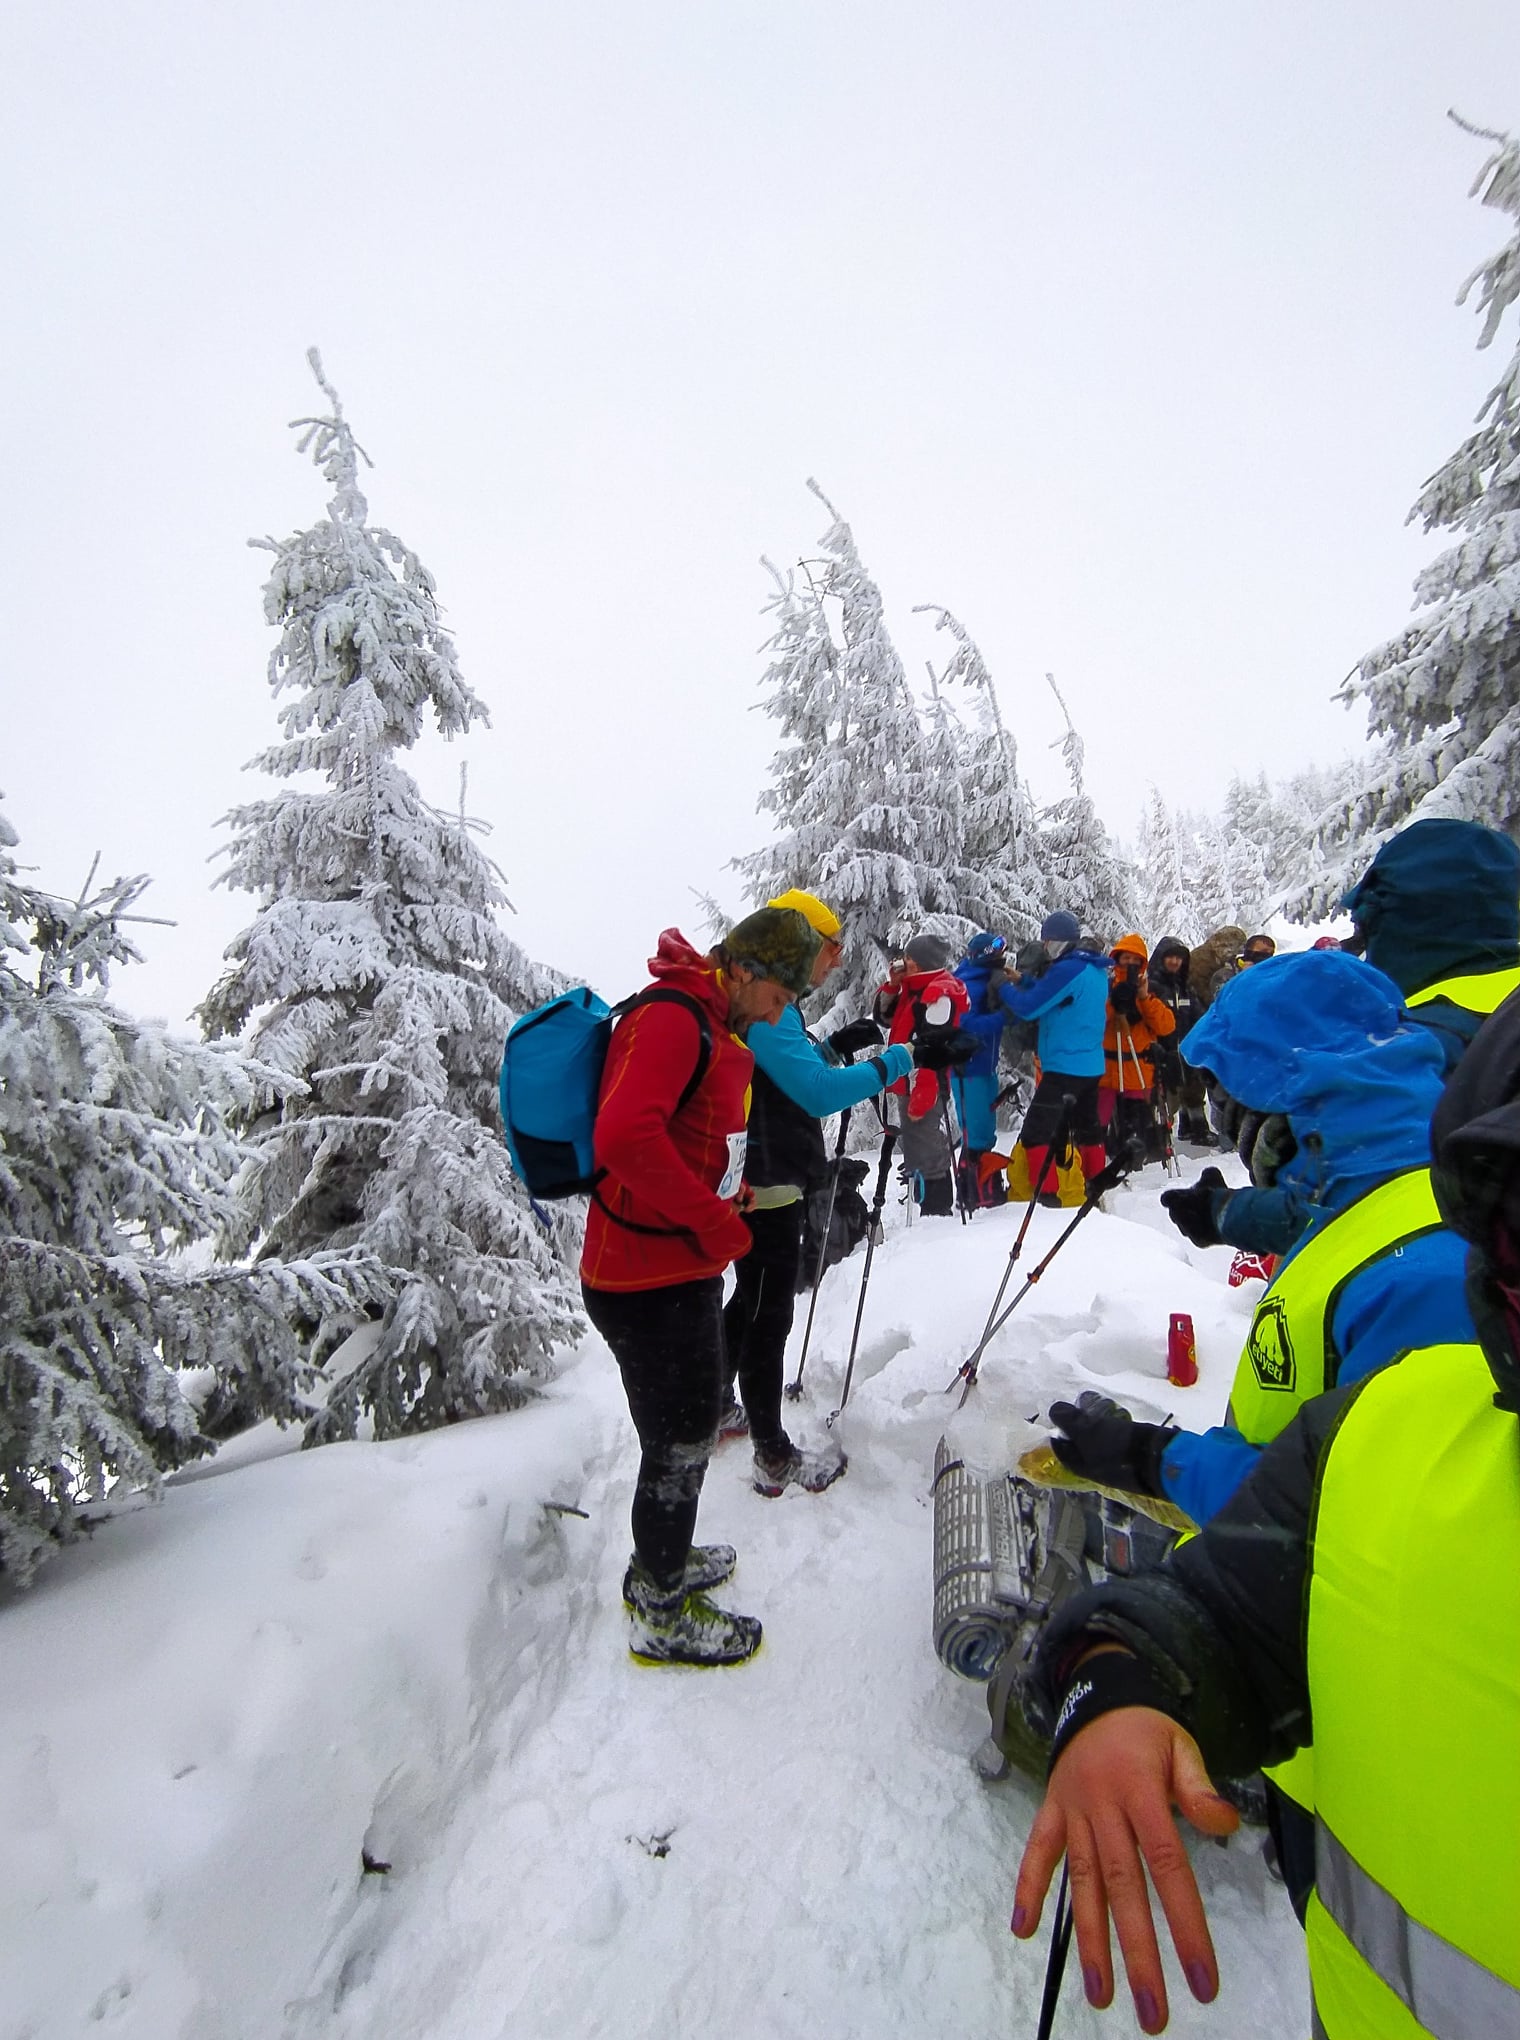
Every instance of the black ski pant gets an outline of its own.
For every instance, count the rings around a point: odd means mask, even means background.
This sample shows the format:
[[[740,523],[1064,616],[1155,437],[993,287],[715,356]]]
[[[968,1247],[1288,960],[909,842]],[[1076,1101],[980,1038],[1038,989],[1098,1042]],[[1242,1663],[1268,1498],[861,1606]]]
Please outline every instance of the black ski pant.
[[[630,1293],[581,1288],[587,1313],[618,1363],[642,1454],[632,1505],[632,1534],[635,1553],[659,1590],[674,1592],[680,1588],[692,1543],[701,1488],[715,1438],[726,1375],[722,1313],[722,1278],[716,1277]]]
[[[734,1264],[736,1287],[722,1314],[730,1392],[736,1375],[754,1446],[773,1459],[785,1452],[789,1443],[781,1418],[785,1350],[793,1320],[805,1211],[803,1198],[786,1205],[745,1214],[754,1241],[750,1252]]]

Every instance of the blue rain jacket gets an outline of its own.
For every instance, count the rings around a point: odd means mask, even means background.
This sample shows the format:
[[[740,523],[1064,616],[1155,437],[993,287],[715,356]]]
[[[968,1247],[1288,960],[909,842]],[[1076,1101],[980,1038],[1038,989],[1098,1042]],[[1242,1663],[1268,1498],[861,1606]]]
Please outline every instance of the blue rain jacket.
[[[1326,951],[1272,958],[1231,979],[1180,1047],[1185,1061],[1210,1070],[1235,1098],[1254,1111],[1286,1114],[1299,1147],[1277,1178],[1308,1218],[1294,1252],[1356,1198],[1399,1171],[1429,1163],[1429,1120],[1442,1089],[1443,1054],[1431,1034],[1404,1015],[1399,987],[1379,971],[1344,952]],[[1476,1339],[1464,1287],[1466,1244],[1446,1230],[1415,1240],[1347,1282],[1332,1319],[1332,1337],[1341,1356],[1338,1385],[1353,1383],[1417,1346]],[[1163,1455],[1162,1476],[1169,1497],[1201,1524],[1223,1508],[1260,1454],[1231,1426],[1178,1435]]]
[[[1025,985],[1003,984],[998,995],[1010,1014],[1019,1019],[1035,1019],[1038,1028],[1037,1053],[1043,1073],[1088,1077],[1102,1075],[1105,1063],[1103,1041],[1108,1005],[1109,967],[1106,955],[1078,948],[1057,959],[1040,977]]]
[[[955,966],[954,974],[967,990],[970,1006],[959,1022],[960,1033],[974,1037],[978,1050],[962,1074],[975,1079],[996,1076],[1002,1034],[1007,1023],[1007,1015],[995,1000],[989,1010],[989,989],[995,974],[999,985],[1005,981],[1000,969],[996,974],[984,963],[968,956]]]

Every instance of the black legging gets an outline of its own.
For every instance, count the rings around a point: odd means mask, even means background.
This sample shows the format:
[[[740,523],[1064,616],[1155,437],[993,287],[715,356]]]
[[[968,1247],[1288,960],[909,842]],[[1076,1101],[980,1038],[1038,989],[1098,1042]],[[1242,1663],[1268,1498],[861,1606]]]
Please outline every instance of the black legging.
[[[714,1443],[726,1376],[721,1305],[721,1276],[632,1293],[581,1288],[587,1313],[616,1358],[643,1453],[631,1508],[634,1551],[659,1590],[674,1592],[684,1578],[707,1463]]]
[[[752,1251],[734,1264],[736,1288],[723,1312],[728,1382],[737,1377],[753,1444],[766,1455],[779,1456],[788,1443],[781,1416],[785,1348],[793,1320],[805,1207],[801,1198],[781,1207],[753,1210],[745,1216],[753,1237]]]

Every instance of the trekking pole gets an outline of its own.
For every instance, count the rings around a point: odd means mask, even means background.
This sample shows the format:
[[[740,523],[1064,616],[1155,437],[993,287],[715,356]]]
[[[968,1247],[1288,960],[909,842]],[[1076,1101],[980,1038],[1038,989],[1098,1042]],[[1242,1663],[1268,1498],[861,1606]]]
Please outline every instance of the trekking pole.
[[[815,1273],[797,1373],[794,1380],[786,1384],[785,1395],[792,1401],[800,1399],[804,1369],[809,1348],[820,1287],[827,1262],[827,1250],[837,1193],[841,1165],[846,1143],[852,1108],[847,1106],[843,1111],[834,1153],[827,1207],[818,1254],[818,1265]]]
[[[1180,1164],[1175,1151],[1174,1122],[1167,1091],[1158,1071],[1155,1094],[1159,1099],[1164,1142],[1163,1164],[1169,1174],[1180,1175]]]
[[[963,1191],[962,1170],[956,1154],[950,1109],[950,1093],[951,1081],[946,1072],[940,1071],[939,1076],[940,1113],[950,1157],[954,1200],[962,1225],[967,1224],[968,1218]]]
[[[1064,1093],[1053,1139],[1046,1148],[1038,1184],[1031,1184],[1030,1200],[1011,1250],[978,1344],[947,1387],[946,1393],[953,1393],[957,1382],[974,1374],[983,1351],[993,1334],[995,1320],[1014,1268],[1020,1257],[1038,1199],[1045,1189],[1055,1157],[1064,1153],[1076,1101],[1072,1094]]]
[[[982,1342],[984,1348],[1009,1319],[1030,1291],[1040,1280],[1055,1256],[1081,1223],[1098,1205],[1090,1183],[1084,1201],[1043,1258],[1030,1272],[1019,1292],[997,1319]],[[978,1379],[980,1351],[956,1376],[965,1383],[958,1407],[962,1407]],[[1138,1164],[1132,1160],[1124,1163],[1114,1162],[1102,1173],[1107,1178],[1104,1188],[1117,1188]],[[956,1386],[953,1380],[947,1393]]]
[[[893,1148],[898,1136],[898,1129],[890,1124],[885,1128],[867,1238],[867,1249],[844,1382],[839,1405],[826,1420],[827,1427],[831,1429],[848,1402],[872,1263],[886,1197]]]
[[[1064,1860],[1047,1964],[1036,2040],[1051,2040],[1057,2006],[1067,1960],[1072,1931],[1073,1920],[1069,1896],[1069,1868]]]

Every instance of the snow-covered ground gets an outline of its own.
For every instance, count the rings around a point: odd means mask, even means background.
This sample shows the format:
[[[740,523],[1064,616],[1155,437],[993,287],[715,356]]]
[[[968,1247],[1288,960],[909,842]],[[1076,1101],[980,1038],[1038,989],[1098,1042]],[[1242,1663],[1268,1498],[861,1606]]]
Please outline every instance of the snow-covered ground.
[[[724,1446],[709,1472],[698,1533],[741,1551],[728,1602],[765,1619],[765,1648],[750,1666],[714,1673],[638,1669],[625,1657],[619,1592],[636,1447],[610,1358],[591,1336],[535,1408],[396,1445],[350,1444],[303,1455],[260,1433],[173,1484],[161,1506],[124,1510],[0,1608],[0,2040],[306,2040],[570,2040],[601,2034],[691,2040],[891,2040],[1034,2031],[1046,1952],[1007,1935],[1014,1871],[1037,1797],[1024,1782],[984,1786],[966,1761],[987,1727],[983,1691],[943,1671],[932,1650],[930,1468],[941,1432],[988,1466],[1004,1462],[1021,1422],[1074,1388],[1100,1383],[1137,1412],[1202,1425],[1220,1416],[1256,1287],[1227,1288],[1228,1251],[1187,1249],[1155,1204],[1165,1180],[1155,1168],[1086,1222],[985,1356],[981,1386],[960,1416],[944,1388],[982,1328],[1021,1210],[893,1228],[875,1260],[852,1402],[841,1423],[851,1469],[825,1496],[756,1497],[742,1446]],[[1221,1956],[1221,2001],[1201,2009],[1174,1980],[1172,2031],[1294,2040],[1307,2026],[1301,1935],[1249,1836],[1195,1850]],[[798,1430],[817,1438],[836,1399],[861,1275],[859,1255],[825,1279]],[[1105,2016],[1084,2006],[1073,1963],[1055,2030],[1062,2036],[1134,2031],[1126,2000]],[[1164,1380],[1167,1317],[1192,1312],[1202,1376],[1195,1389]],[[1024,1258],[1031,1267],[1067,1215],[1038,1211]]]

